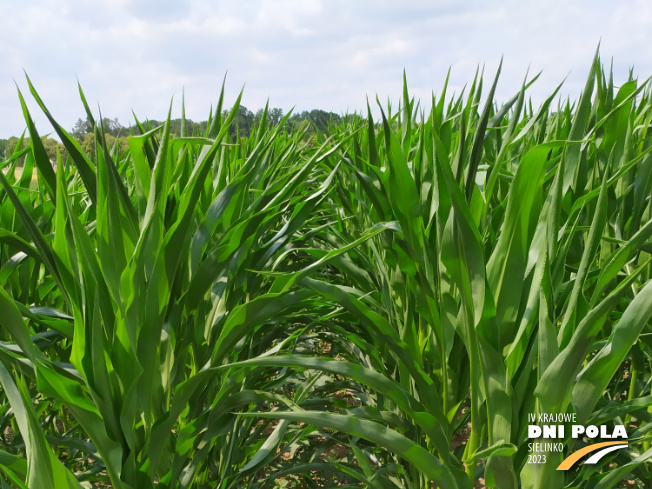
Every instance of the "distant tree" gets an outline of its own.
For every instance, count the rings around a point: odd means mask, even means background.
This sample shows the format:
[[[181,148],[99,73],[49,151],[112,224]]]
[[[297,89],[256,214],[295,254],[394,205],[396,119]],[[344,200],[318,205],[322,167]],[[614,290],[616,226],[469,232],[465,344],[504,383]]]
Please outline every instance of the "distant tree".
[[[274,125],[278,124],[281,120],[283,117],[283,110],[279,108],[273,108],[269,110],[268,114],[269,122]]]
[[[119,153],[124,153],[128,148],[128,139],[126,136],[116,137],[110,134],[106,134],[106,141],[109,151],[112,151],[115,146],[118,152]]]
[[[63,145],[55,139],[49,138],[44,138],[42,141],[49,159],[52,163],[56,163],[57,159],[57,150],[61,153],[63,158],[65,158],[65,149]]]
[[[281,120],[283,116],[283,110],[279,108],[272,108],[268,110],[267,117],[267,121],[269,125],[277,125]],[[259,109],[256,113],[254,118],[255,124],[259,124],[264,112],[264,109]]]
[[[15,137],[16,136],[12,136],[6,140],[5,149],[4,147],[5,160],[10,158],[14,153],[17,149],[18,141],[19,143],[19,138]],[[29,138],[24,138],[20,148],[17,150],[23,149],[29,145]],[[24,158],[21,158],[17,163],[18,166],[22,166],[24,162]]]
[[[102,123],[105,133],[105,134],[109,134],[113,136],[117,136],[122,132],[126,132],[125,128],[121,125],[117,118],[112,119],[108,118],[103,118]]]
[[[73,127],[71,133],[72,136],[79,140],[83,140],[84,136],[89,133],[93,132],[93,126],[90,120],[87,118],[84,120],[79,118]]]
[[[310,136],[318,132],[328,133],[329,124],[339,124],[343,121],[340,115],[318,109],[293,114],[288,123],[288,128],[291,132],[307,125],[307,135]],[[106,136],[125,137],[131,134],[138,134],[164,125],[166,121],[159,121],[155,119],[147,119],[141,120],[142,129],[136,124],[126,127],[122,126],[117,118],[103,118],[102,122]],[[259,124],[264,109],[260,109],[254,113],[241,104],[229,129],[229,134],[233,140],[238,133],[241,137],[248,137],[255,125]],[[84,143],[92,153],[94,149],[85,136],[93,133],[93,128],[89,119],[79,118],[70,132],[80,143]],[[187,118],[186,123],[186,136],[205,136],[208,126],[208,121],[195,122]],[[278,125],[284,116],[283,110],[279,108],[272,108],[267,110],[268,125]],[[175,137],[181,136],[182,120],[178,118],[170,120],[170,133]],[[225,110],[222,115],[222,120],[226,119],[230,111]]]
[[[94,130],[93,125],[88,117],[84,120],[79,118],[71,130],[71,135],[80,141],[83,140],[85,135],[93,132]],[[102,125],[106,134],[116,136],[121,133],[128,133],[128,130],[122,126],[117,118],[102,118]]]
[[[50,161],[54,163],[57,157],[57,152],[58,150],[64,160],[67,155],[65,148],[60,142],[52,138],[45,137],[41,140]],[[0,139],[0,161],[8,160],[14,153],[17,149],[19,138],[13,136],[8,139]],[[23,149],[30,145],[30,138],[25,138],[22,143],[20,149]],[[24,163],[24,159],[22,158],[16,162],[18,166],[22,166]]]
[[[8,139],[7,146],[7,155],[10,156],[15,152],[17,144],[18,144],[19,138],[13,136]],[[22,148],[26,146],[29,140],[28,138],[27,138],[23,140]]]
[[[318,131],[326,133],[329,131],[329,124],[341,124],[342,120],[341,116],[332,112],[328,112],[318,109],[314,109],[310,111],[305,111],[293,115],[289,121],[289,128],[291,132],[302,127],[306,123],[310,124],[306,134],[311,135]]]
[[[92,158],[95,153],[95,138],[94,133],[90,132],[85,134],[80,142],[81,149],[83,150],[86,155]]]
[[[248,137],[255,123],[255,115],[244,106],[240,105],[238,111],[229,129],[229,133],[232,139],[234,139],[238,133],[242,137]]]

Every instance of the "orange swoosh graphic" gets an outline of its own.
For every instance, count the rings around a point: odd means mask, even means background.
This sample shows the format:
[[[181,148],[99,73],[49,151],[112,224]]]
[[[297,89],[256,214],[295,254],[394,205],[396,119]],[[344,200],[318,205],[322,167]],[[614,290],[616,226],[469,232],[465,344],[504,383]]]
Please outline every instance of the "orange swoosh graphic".
[[[558,466],[556,470],[567,470],[571,468],[577,461],[585,455],[592,452],[604,447],[621,444],[626,444],[626,441],[614,441],[612,442],[604,442],[590,445],[579,450],[574,452],[570,455]]]

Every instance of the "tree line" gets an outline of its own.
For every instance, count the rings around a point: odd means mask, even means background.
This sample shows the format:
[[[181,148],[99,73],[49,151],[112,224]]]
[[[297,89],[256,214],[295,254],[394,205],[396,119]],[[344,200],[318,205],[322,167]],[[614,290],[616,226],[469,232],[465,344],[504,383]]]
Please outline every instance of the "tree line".
[[[305,130],[308,137],[318,132],[327,132],[329,124],[341,124],[342,116],[332,112],[328,112],[318,109],[293,113],[287,121],[287,131],[292,132],[301,128]],[[141,131],[137,124],[125,127],[115,118],[102,118],[101,123],[109,146],[117,145],[118,151],[125,151],[128,146],[128,137],[133,134],[140,134]],[[254,128],[259,125],[265,112],[261,108],[255,113],[241,105],[229,129],[229,133],[232,141],[239,137],[248,137]],[[79,118],[70,131],[86,154],[92,155],[95,150],[94,130],[92,121],[88,118]],[[11,157],[17,149],[23,149],[29,145],[29,137],[22,138],[21,148],[17,148],[20,138],[13,136],[6,139],[0,139],[0,161],[5,161]],[[46,151],[51,161],[55,163],[58,151],[65,159],[65,149],[61,143],[55,139],[43,136],[42,140]],[[209,121],[196,122],[186,118],[186,129],[188,135],[200,136],[205,134]],[[276,125],[280,123],[284,115],[283,110],[279,108],[272,108],[267,110],[267,124]],[[181,135],[182,120],[178,118],[170,121],[170,132],[173,138]],[[164,121],[148,120],[142,125],[153,128],[164,124]],[[225,111],[223,115],[227,115],[229,111]]]

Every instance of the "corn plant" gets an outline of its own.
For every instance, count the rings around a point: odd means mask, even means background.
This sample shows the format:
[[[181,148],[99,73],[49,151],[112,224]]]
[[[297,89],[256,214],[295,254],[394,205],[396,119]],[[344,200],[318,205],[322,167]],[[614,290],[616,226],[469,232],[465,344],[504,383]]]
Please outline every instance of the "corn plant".
[[[106,479],[116,488],[181,487],[225,483],[246,457],[248,430],[256,422],[231,414],[253,402],[274,399],[274,392],[266,392],[264,379],[218,371],[211,366],[262,354],[282,331],[258,319],[284,311],[289,318],[303,293],[274,298],[264,294],[266,287],[256,270],[263,269],[293,240],[294,231],[311,220],[311,210],[323,200],[330,182],[314,169],[322,156],[319,150],[299,152],[301,134],[280,138],[281,126],[268,131],[262,125],[247,143],[233,145],[224,140],[239,100],[224,121],[221,113],[222,97],[205,136],[183,134],[171,141],[168,128],[142,128],[142,134],[131,136],[129,155],[118,155],[106,146],[102,126],[96,126],[96,158],[93,162],[79,148],[75,140],[55,122],[31,85],[30,89],[69,152],[70,160],[58,162],[56,174],[40,149],[38,135],[25,104],[24,111],[33,142],[21,180],[12,183],[13,165],[0,179],[3,185],[3,243],[4,249],[2,291],[3,329],[14,341],[2,348],[2,384],[15,416],[11,421],[25,446],[27,462],[5,468],[7,478],[35,488],[78,486],[70,476],[83,456],[85,461],[77,480]],[[50,449],[45,441],[50,423],[64,424]],[[38,171],[38,189],[31,191],[26,180],[34,164]],[[81,454],[62,464],[55,454]],[[40,419],[43,409],[56,417]],[[32,401],[47,398],[33,410]],[[54,409],[67,411],[60,418]]]
[[[525,105],[525,89],[499,109],[492,103],[495,81],[481,111],[481,79],[475,81],[468,95],[445,104],[444,94],[433,102],[428,119],[417,111],[405,88],[402,106],[395,115],[383,113],[380,127],[370,117],[336,129],[339,139],[352,139],[325,163],[341,167],[334,205],[343,214],[313,255],[340,272],[322,281],[300,274],[294,280],[333,307],[327,328],[342,350],[339,360],[290,355],[248,360],[240,365],[309,368],[349,378],[348,390],[365,403],[344,413],[303,412],[265,413],[264,417],[298,421],[349,433],[351,448],[349,460],[366,469],[359,479],[369,486],[428,487],[471,487],[481,477],[489,487],[612,487],[628,474],[640,484],[650,480],[649,457],[650,367],[649,336],[652,307],[649,254],[652,225],[650,210],[649,97],[648,86],[629,79],[615,94],[612,80],[607,81],[596,56],[584,93],[575,107],[560,105],[555,113],[549,113],[554,94],[536,112]],[[596,466],[565,473],[556,470],[565,453],[548,452],[545,465],[527,464],[527,413],[575,412],[582,423],[629,422],[631,443],[629,450]],[[370,447],[361,439],[384,447],[384,458],[374,454],[376,467],[369,466]],[[384,222],[388,231],[359,243],[359,236]],[[569,450],[580,446],[568,437],[565,441]]]
[[[95,131],[96,150],[89,156],[53,117],[28,78],[29,90],[67,150],[53,169],[20,91],[30,144],[2,163],[0,205],[0,424],[0,483],[2,487],[57,488],[101,485],[119,488],[255,488],[278,487],[471,488],[481,484],[497,488],[615,487],[623,480],[650,488],[651,426],[652,209],[651,96],[648,84],[629,79],[617,89],[596,55],[583,92],[577,103],[557,100],[557,90],[536,110],[525,94],[537,77],[526,79],[520,92],[501,106],[493,100],[500,69],[486,95],[479,74],[466,94],[448,96],[446,86],[425,110],[409,96],[406,78],[399,110],[379,103],[380,119],[353,113],[342,124],[288,132],[286,121],[269,127],[266,116],[247,138],[228,136],[240,99],[223,114],[223,89],[205,134],[170,135],[169,122],[160,128],[138,122],[127,152],[108,146],[100,116],[96,123],[80,88],[80,98]],[[630,444],[600,461],[564,472],[555,470],[564,457],[588,442],[565,437],[564,452],[547,451],[545,464],[528,463],[528,414],[573,413],[582,424],[626,424]]]

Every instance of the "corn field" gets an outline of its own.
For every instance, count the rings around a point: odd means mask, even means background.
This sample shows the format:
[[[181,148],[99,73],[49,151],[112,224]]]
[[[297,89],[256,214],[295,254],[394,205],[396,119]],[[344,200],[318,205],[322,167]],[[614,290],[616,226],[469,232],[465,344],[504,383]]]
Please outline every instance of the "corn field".
[[[522,90],[503,105],[493,100],[499,73],[488,90],[481,74],[460,94],[447,94],[447,83],[426,107],[409,96],[407,81],[398,109],[379,102],[369,113],[346,115],[343,123],[308,137],[306,128],[289,132],[285,121],[269,126],[265,116],[247,138],[228,136],[241,97],[225,112],[224,88],[204,134],[170,134],[169,123],[157,128],[141,122],[126,151],[107,145],[102,125],[95,124],[95,152],[88,155],[55,119],[28,78],[28,89],[67,151],[52,166],[22,94],[18,92],[31,142],[0,165],[0,487],[39,489],[110,487],[117,489],[367,487],[375,489],[652,488],[652,199],[652,93],[649,85],[631,78],[617,88],[597,55],[578,101],[560,101],[556,92],[535,108],[526,93],[536,77],[523,82]],[[626,426],[629,445],[592,464],[579,464],[567,471],[555,470],[565,457],[595,440],[564,435],[562,451],[544,450],[539,464],[530,461],[528,415],[572,413],[580,425]],[[94,119],[80,88],[80,97],[90,120]]]

